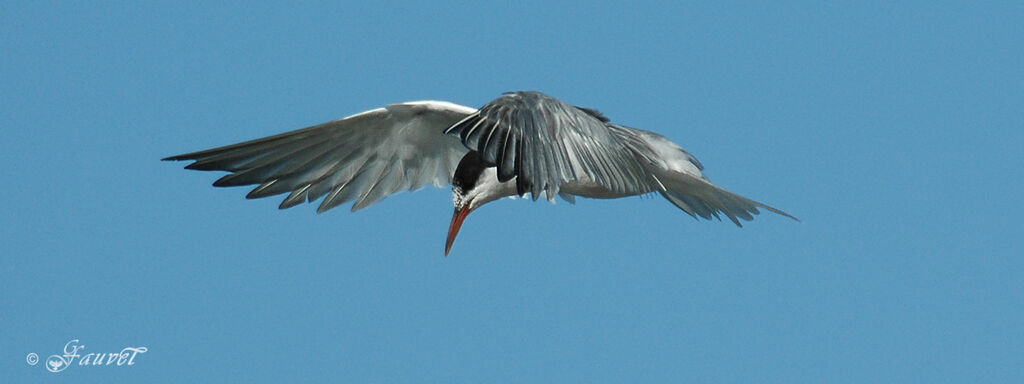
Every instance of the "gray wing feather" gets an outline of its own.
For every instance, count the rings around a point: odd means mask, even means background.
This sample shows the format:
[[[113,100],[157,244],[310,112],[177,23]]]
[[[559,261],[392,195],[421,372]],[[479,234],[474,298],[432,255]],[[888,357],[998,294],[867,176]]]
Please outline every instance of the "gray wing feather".
[[[719,213],[724,214],[736,225],[742,227],[740,219],[747,221],[753,220],[753,215],[759,214],[760,208],[800,221],[791,215],[775,208],[730,192],[703,179],[677,172],[665,171],[658,174],[657,178],[664,185],[665,189],[659,191],[664,197],[678,207],[694,217],[700,216],[705,219],[715,218],[720,219]]]
[[[512,92],[494,100],[448,129],[446,133],[458,136],[464,145],[481,154],[481,158],[490,165],[496,166],[499,180],[504,182],[516,178],[517,191],[522,195],[529,191],[535,200],[543,193],[550,199],[557,195],[563,183],[575,181],[592,181],[618,193],[641,193],[648,189],[649,178],[644,167],[620,139],[609,130],[606,119],[596,111],[574,107],[537,92]]]
[[[418,189],[428,184],[441,186],[451,182],[451,177],[460,159],[468,150],[458,139],[443,133],[445,129],[476,110],[445,102],[415,102],[391,105],[311,127],[229,146],[169,157],[163,160],[194,160],[185,168],[200,170],[218,170],[232,172],[213,183],[218,187],[249,185],[257,185],[246,197],[257,198],[289,193],[279,206],[284,209],[325,196],[318,209],[319,213],[354,199],[352,211],[366,207],[398,191]]]
[[[740,219],[750,221],[759,213],[760,208],[800,221],[786,212],[730,192],[709,182],[702,173],[703,165],[692,155],[671,141],[656,133],[616,125],[611,127],[613,132],[622,136],[629,148],[643,158],[654,181],[653,189],[679,208],[694,217],[721,219],[720,214],[724,214],[735,224],[742,227]]]

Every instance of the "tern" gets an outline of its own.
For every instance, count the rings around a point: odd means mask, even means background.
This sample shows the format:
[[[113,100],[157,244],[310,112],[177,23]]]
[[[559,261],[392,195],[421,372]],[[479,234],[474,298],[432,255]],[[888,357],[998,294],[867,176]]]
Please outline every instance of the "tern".
[[[218,187],[257,185],[245,197],[252,199],[288,193],[278,208],[284,209],[322,198],[316,212],[320,213],[354,199],[351,211],[362,209],[398,191],[418,189],[428,184],[443,187],[451,183],[454,209],[445,245],[446,257],[468,213],[499,198],[530,195],[534,201],[542,196],[553,202],[556,195],[573,204],[575,196],[606,199],[657,193],[694,218],[721,219],[720,213],[740,227],[740,219],[750,221],[760,208],[797,220],[783,211],[730,192],[711,183],[702,173],[703,165],[692,155],[660,134],[615,124],[595,109],[573,106],[536,91],[508,92],[478,109],[443,101],[422,101],[393,104],[295,131],[216,148],[169,157],[162,160],[191,160],[186,169],[231,172],[212,183]]]

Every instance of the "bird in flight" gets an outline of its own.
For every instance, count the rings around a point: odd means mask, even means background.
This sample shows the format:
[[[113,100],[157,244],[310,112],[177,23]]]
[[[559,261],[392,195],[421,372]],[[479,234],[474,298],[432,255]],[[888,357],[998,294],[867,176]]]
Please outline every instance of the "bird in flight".
[[[454,209],[445,245],[446,257],[467,214],[487,203],[505,197],[530,195],[534,201],[542,196],[551,201],[558,196],[572,203],[575,196],[604,199],[657,193],[691,216],[707,219],[724,215],[739,227],[742,220],[752,220],[761,208],[797,220],[785,212],[727,191],[709,182],[701,172],[703,166],[694,156],[659,134],[615,124],[595,109],[572,106],[537,91],[508,92],[478,109],[441,101],[422,101],[393,104],[315,126],[227,146],[169,157],[162,160],[191,160],[186,169],[231,172],[212,183],[218,187],[257,185],[246,197],[252,199],[288,193],[278,208],[283,209],[322,198],[317,213],[354,200],[351,210],[356,211],[399,191],[417,189],[429,184],[441,187],[451,183]]]

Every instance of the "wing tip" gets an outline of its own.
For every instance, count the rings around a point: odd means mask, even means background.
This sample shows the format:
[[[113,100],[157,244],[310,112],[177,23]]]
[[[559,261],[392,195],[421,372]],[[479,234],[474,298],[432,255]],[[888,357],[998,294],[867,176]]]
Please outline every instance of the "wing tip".
[[[802,223],[802,221],[790,214],[768,205],[735,194],[704,180],[699,179],[700,183],[682,186],[676,185],[677,191],[669,188],[659,191],[666,199],[696,219],[700,217],[709,220],[713,217],[722,220],[720,213],[724,214],[738,227],[743,228],[743,221],[752,221],[755,215],[761,214],[758,208],[762,208],[766,210]],[[693,187],[706,187],[703,193],[695,192],[701,189]]]
[[[790,214],[776,208],[763,204],[759,203],[759,206],[779,215],[789,218],[799,223],[802,223],[802,220]]]
[[[203,151],[186,153],[177,155],[169,156],[159,159],[162,161],[178,161],[197,160],[204,155],[205,152],[209,152],[209,150]]]

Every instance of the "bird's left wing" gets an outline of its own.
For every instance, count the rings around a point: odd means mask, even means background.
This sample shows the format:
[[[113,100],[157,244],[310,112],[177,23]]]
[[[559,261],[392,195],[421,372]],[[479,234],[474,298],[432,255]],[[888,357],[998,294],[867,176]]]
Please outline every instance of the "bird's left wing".
[[[508,93],[492,101],[447,130],[448,134],[457,135],[467,147],[477,152],[488,166],[496,166],[499,181],[516,180],[517,192],[522,195],[529,191],[535,200],[544,192],[550,200],[558,193],[562,184],[573,182],[598,184],[611,191],[624,195],[648,192],[650,180],[645,168],[622,140],[609,129],[607,119],[596,111],[572,106],[538,92],[523,91]]]
[[[737,226],[742,226],[740,220],[752,220],[754,215],[759,214],[759,208],[767,210],[800,221],[788,213],[775,208],[728,191],[710,182],[702,173],[703,165],[692,155],[664,137],[652,132],[615,125],[611,125],[612,130],[623,138],[637,155],[644,158],[653,180],[652,189],[657,191],[676,206],[695,218],[699,216],[705,219],[720,218],[719,213],[724,214]]]
[[[366,207],[395,192],[416,189],[428,184],[442,186],[450,182],[456,166],[468,149],[455,137],[443,134],[445,129],[477,110],[472,108],[445,102],[428,101],[395,104],[303,129],[232,145],[170,157],[162,160],[194,160],[185,168],[199,170],[216,170],[232,172],[213,183],[217,187],[257,185],[246,197],[257,198],[289,193],[280,205],[282,210],[307,201],[312,202],[326,195],[318,209],[319,213],[354,199],[353,211]]]

